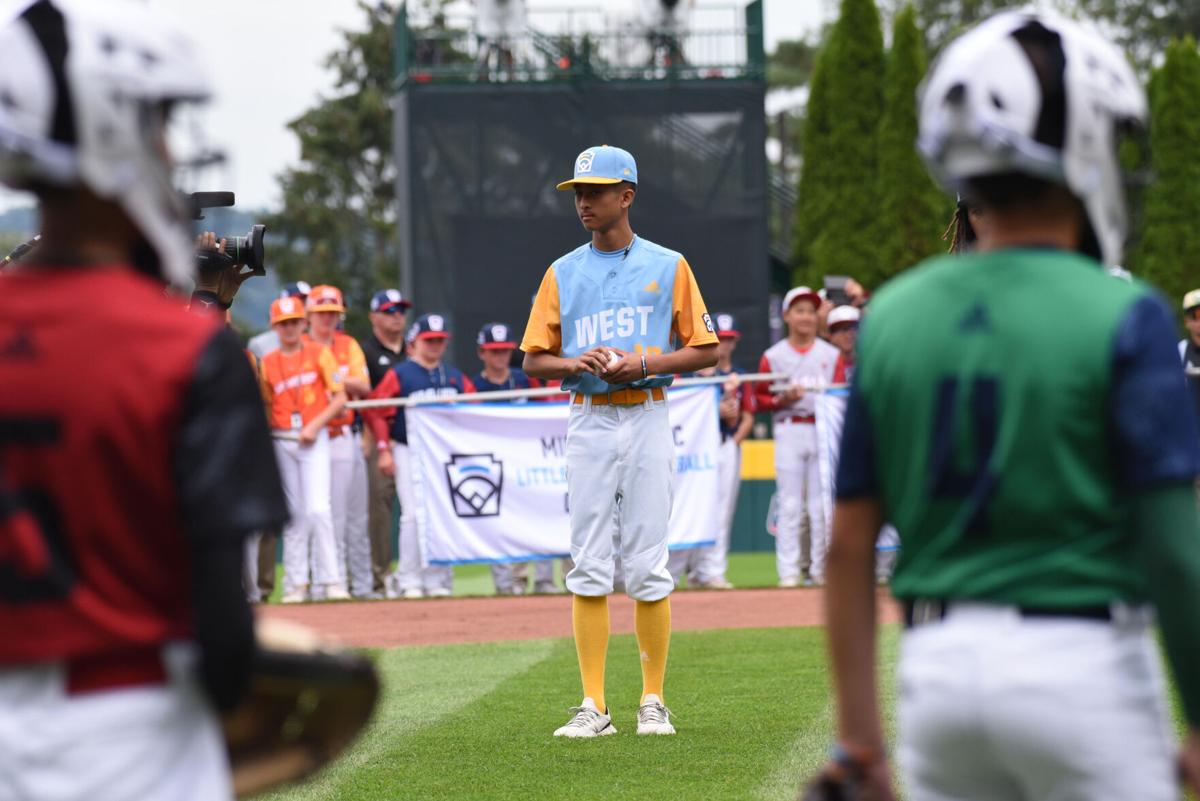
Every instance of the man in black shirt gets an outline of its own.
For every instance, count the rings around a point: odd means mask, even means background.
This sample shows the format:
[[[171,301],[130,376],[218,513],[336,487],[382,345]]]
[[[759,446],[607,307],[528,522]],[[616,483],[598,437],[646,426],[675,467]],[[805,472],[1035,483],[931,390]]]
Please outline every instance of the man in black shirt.
[[[404,359],[404,335],[406,327],[406,314],[411,305],[397,289],[389,288],[378,292],[371,298],[369,318],[372,326],[372,334],[361,342],[366,360],[371,386],[375,387],[393,366]],[[373,591],[385,593],[385,578],[389,574],[392,555],[392,512],[395,493],[393,479],[380,473],[378,467],[378,452],[369,428],[364,427],[363,446],[368,460],[369,504],[368,514],[372,561]]]

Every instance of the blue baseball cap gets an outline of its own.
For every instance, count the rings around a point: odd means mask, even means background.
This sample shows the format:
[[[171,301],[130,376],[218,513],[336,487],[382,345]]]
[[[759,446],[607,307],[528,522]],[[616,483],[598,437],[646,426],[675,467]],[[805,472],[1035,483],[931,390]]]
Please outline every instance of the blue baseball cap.
[[[306,300],[311,291],[311,287],[309,283],[303,280],[291,283],[284,286],[279,295],[280,298],[293,298],[298,297]]]
[[[637,167],[633,156],[626,150],[606,145],[589,148],[580,153],[575,160],[574,178],[557,184],[557,190],[571,190],[578,184],[609,185],[627,181],[637,185]]]
[[[419,339],[438,338],[447,338],[450,334],[447,322],[444,316],[437,314],[423,314],[409,328],[406,335],[406,341],[411,343]]]
[[[735,317],[728,313],[717,313],[713,317],[718,338],[736,338],[740,337],[740,332]]]
[[[399,290],[392,288],[388,288],[375,293],[371,299],[369,308],[371,312],[388,312],[393,309],[406,310],[412,306],[411,302],[403,298]]]
[[[477,344],[485,350],[496,349],[514,349],[516,345],[510,327],[503,323],[493,322],[483,325],[477,336]]]

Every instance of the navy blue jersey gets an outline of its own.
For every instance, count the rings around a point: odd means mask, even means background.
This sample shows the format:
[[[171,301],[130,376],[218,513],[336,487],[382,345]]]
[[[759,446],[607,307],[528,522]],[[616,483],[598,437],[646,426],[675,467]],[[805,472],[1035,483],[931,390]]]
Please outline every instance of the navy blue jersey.
[[[475,391],[480,393],[534,388],[535,384],[523,370],[514,368],[509,370],[509,375],[506,381],[502,383],[494,383],[488,380],[482,372],[478,373],[471,379],[475,387]],[[522,402],[528,399],[517,399],[512,402]]]
[[[474,393],[476,389],[472,381],[456,367],[443,363],[433,368],[427,368],[412,360],[406,360],[392,367],[368,397],[373,398],[449,396],[464,393]],[[383,442],[389,437],[397,443],[407,444],[405,416],[402,412],[394,415],[389,432],[386,419],[388,411],[384,409],[374,409],[368,415],[368,422],[378,441]]]

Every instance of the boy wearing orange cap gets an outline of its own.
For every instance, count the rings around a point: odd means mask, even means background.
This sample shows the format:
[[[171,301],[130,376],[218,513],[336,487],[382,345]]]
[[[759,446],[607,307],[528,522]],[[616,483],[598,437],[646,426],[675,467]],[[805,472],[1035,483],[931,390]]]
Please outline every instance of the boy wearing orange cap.
[[[359,433],[354,429],[355,413],[346,409],[329,423],[331,466],[331,503],[339,576],[355,598],[381,598],[372,592],[371,556],[367,519],[367,473]],[[309,330],[306,339],[329,348],[337,364],[337,375],[350,399],[364,398],[370,391],[370,383],[363,350],[354,338],[337,329],[345,311],[343,295],[338,288],[327,284],[311,288],[306,305]]]
[[[306,316],[304,305],[296,298],[278,298],[271,306],[270,322],[280,339],[280,348],[263,357],[261,371],[262,388],[291,519],[284,531],[284,604],[309,600],[310,583],[327,600],[345,600],[350,597],[339,575],[331,508],[329,435],[326,426],[344,410],[347,395],[338,376],[337,362],[328,347],[302,339]]]

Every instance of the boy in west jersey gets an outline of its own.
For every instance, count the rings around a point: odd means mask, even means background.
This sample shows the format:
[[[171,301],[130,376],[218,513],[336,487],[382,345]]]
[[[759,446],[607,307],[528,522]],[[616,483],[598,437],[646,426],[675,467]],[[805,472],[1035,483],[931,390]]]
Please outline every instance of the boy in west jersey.
[[[545,274],[533,306],[522,345],[526,372],[538,379],[563,379],[562,387],[571,394],[566,451],[573,568],[565,580],[573,597],[573,627],[585,698],[554,736],[591,738],[616,732],[604,698],[604,675],[610,627],[607,598],[614,588],[614,541],[620,548],[627,592],[635,601],[635,624],[642,669],[642,694],[637,716],[639,734],[668,735],[676,733],[662,695],[670,636],[669,595],[675,585],[667,566],[667,526],[670,513],[675,456],[665,390],[675,375],[716,364],[717,337],[690,267],[681,254],[635,236],[628,220],[639,182],[633,155],[619,148],[602,146],[586,149],[576,159],[573,179],[557,184],[559,190],[573,190],[578,218],[591,236],[590,241],[555,261]]]
[[[477,353],[482,363],[482,371],[472,378],[476,391],[481,393],[532,388],[539,386],[540,382],[530,378],[523,370],[511,367],[511,361],[517,345],[512,335],[512,329],[506,324],[498,322],[484,324],[477,336]],[[528,588],[528,562],[493,564],[491,570],[497,595],[524,595]],[[540,560],[535,563],[535,582],[534,591],[538,593],[555,593],[559,591],[554,581],[554,564],[552,560]],[[521,398],[508,401],[515,403],[524,403],[529,399]]]
[[[377,408],[366,410],[365,418],[375,437],[380,472],[394,477],[401,508],[399,540],[399,562],[395,573],[389,578],[387,592],[393,598],[447,597],[452,594],[453,571],[450,566],[425,564],[428,558],[422,551],[412,463],[407,440],[406,417],[404,408],[395,409],[390,428],[387,419],[391,409]],[[419,316],[409,329],[405,339],[409,349],[409,358],[394,365],[370,394],[370,398],[443,396],[475,392],[474,383],[455,367],[443,361],[450,334],[444,317],[438,313]]]
[[[1128,229],[1118,135],[1146,124],[1146,95],[1123,52],[1089,27],[1050,13],[1014,10],[989,18],[946,47],[922,85],[919,145],[926,164],[947,189],[959,192],[986,217],[974,253],[933,259],[891,280],[874,298],[861,337],[841,447],[825,604],[838,709],[838,744],[826,780],[851,775],[862,798],[893,799],[879,712],[875,665],[877,595],[872,574],[877,534],[884,520],[894,523],[903,541],[891,588],[907,615],[898,668],[899,767],[908,799],[1176,801],[1181,777],[1192,790],[1200,789],[1200,532],[1192,483],[1200,468],[1200,443],[1181,378],[1173,315],[1156,291],[1140,281],[1112,280],[1103,266],[1119,264]],[[1178,686],[1187,733],[1181,756],[1174,744],[1154,619]]]
[[[331,466],[327,425],[345,409],[346,393],[337,375],[336,359],[326,346],[303,340],[306,317],[305,306],[298,298],[277,298],[271,305],[270,321],[279,338],[279,348],[267,354],[261,365],[262,390],[292,521],[283,530],[284,572],[283,603],[300,603],[312,597],[310,584],[316,585],[317,595],[325,600],[346,600],[350,598],[338,568],[331,504]]]

